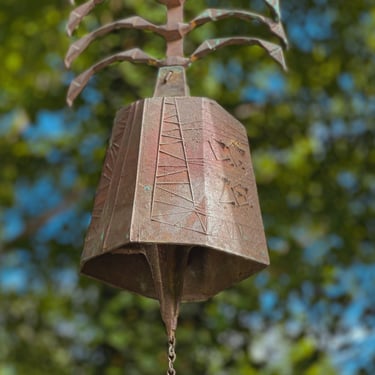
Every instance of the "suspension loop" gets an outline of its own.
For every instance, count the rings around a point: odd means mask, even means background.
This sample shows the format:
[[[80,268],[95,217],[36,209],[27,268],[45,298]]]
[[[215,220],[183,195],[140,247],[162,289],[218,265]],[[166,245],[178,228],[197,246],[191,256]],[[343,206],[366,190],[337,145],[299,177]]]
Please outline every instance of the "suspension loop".
[[[174,368],[174,363],[176,359],[176,354],[175,350],[176,342],[175,337],[173,337],[169,340],[168,355],[169,366],[168,368],[167,375],[176,375],[176,372]]]

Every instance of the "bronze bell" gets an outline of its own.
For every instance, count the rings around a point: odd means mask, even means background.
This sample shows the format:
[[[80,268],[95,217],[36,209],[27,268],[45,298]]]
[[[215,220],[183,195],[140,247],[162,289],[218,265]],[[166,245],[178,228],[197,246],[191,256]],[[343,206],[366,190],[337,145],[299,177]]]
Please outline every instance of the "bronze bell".
[[[241,36],[228,38],[210,39],[202,43],[189,57],[184,57],[183,38],[196,28],[210,22],[228,18],[236,18],[246,22],[256,21],[268,27],[271,33],[287,47],[287,39],[280,20],[279,0],[264,0],[273,13],[271,18],[251,12],[229,9],[208,9],[189,22],[183,21],[183,7],[186,0],[156,0],[167,7],[167,21],[166,25],[155,25],[140,17],[136,16],[113,22],[95,30],[73,43],[68,52],[65,61],[67,67],[97,38],[117,29],[129,28],[152,31],[164,37],[167,43],[166,59],[159,60],[136,48],[114,54],[100,61],[74,79],[69,88],[68,101],[70,105],[86,85],[92,75],[115,61],[127,61],[160,67],[154,97],[137,101],[122,109],[117,113],[94,205],[91,223],[86,237],[81,264],[81,273],[117,287],[159,300],[170,343],[168,374],[174,374],[174,339],[180,302],[200,301],[208,299],[220,291],[266,267],[269,261],[246,131],[243,125],[211,99],[189,96],[185,75],[185,70],[191,63],[220,48],[232,44],[257,45],[266,50],[273,59],[286,69],[282,47],[259,38]],[[85,16],[103,0],[88,0],[73,11],[68,22],[67,30],[70,35]]]
[[[157,87],[153,98],[140,100],[120,110],[117,114],[94,205],[92,220],[86,237],[81,266],[82,273],[122,289],[126,289],[148,297],[159,299],[163,317],[170,336],[175,331],[179,302],[205,300],[231,285],[248,277],[268,265],[269,261],[246,131],[243,125],[234,118],[213,100],[199,97],[163,95],[169,88],[173,94],[174,86],[184,87],[185,70],[181,67],[160,68]]]

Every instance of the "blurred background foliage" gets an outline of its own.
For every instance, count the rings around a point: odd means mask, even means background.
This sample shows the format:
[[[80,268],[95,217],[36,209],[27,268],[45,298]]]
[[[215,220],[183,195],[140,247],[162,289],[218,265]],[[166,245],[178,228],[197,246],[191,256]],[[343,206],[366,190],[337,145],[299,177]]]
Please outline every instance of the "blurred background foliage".
[[[184,305],[180,317],[177,370],[179,374],[229,375],[346,374],[375,374],[375,240],[375,158],[374,135],[375,101],[375,5],[373,0],[339,1],[313,0],[284,0],[281,5],[291,48],[286,54],[290,72],[286,76],[259,48],[237,47],[224,49],[193,65],[188,72],[192,94],[214,98],[244,123],[248,131],[272,265],[265,271],[205,303]],[[67,0],[1,1],[0,8],[0,308],[0,375],[79,374],[162,374],[166,369],[165,336],[156,302],[113,289],[78,276],[79,258],[102,163],[115,112],[122,106],[152,94],[156,73],[153,68],[123,64],[107,69],[95,77],[71,111],[65,105],[66,86],[74,75],[63,67],[63,57],[70,42],[63,31],[71,8]],[[163,56],[164,42],[150,33],[123,31],[94,43],[72,68],[76,74],[100,58],[116,50],[139,46],[158,57]],[[110,20],[137,14],[156,22],[164,21],[164,8],[154,1],[112,0],[99,5],[78,31],[78,36]],[[190,51],[208,37],[235,35],[268,36],[261,26],[229,20],[205,26],[191,34],[185,50]],[[186,18],[190,19],[206,7],[228,7],[248,9],[267,14],[263,1],[238,0],[234,1],[209,0],[186,2]]]

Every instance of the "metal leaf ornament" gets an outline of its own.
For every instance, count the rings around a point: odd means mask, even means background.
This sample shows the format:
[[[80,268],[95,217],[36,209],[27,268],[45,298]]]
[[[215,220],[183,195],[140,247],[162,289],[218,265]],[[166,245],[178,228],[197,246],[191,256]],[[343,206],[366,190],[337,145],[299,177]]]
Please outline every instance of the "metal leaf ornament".
[[[194,62],[212,52],[229,45],[260,46],[286,71],[283,48],[287,48],[288,43],[281,19],[279,1],[265,0],[272,12],[272,18],[248,11],[231,9],[207,9],[189,22],[184,22],[183,11],[185,0],[157,0],[166,6],[167,22],[163,25],[156,25],[136,15],[104,25],[74,42],[68,50],[65,60],[67,68],[94,41],[116,30],[135,29],[154,32],[166,40],[165,59],[154,58],[137,47],[106,57],[76,77],[71,83],[68,91],[67,102],[71,105],[95,73],[115,62],[142,63],[160,68],[153,97],[140,100],[119,110],[115,118],[113,129],[95,199],[91,222],[86,237],[81,262],[82,273],[116,287],[159,300],[162,318],[165,324],[169,342],[169,364],[167,374],[175,374],[173,363],[175,359],[175,335],[180,303],[206,300],[221,291],[261,270],[269,264],[269,260],[246,130],[242,124],[211,99],[190,96],[185,75],[185,69]],[[252,36],[238,36],[205,40],[189,57],[184,54],[184,39],[190,32],[203,25],[229,18],[266,25],[272,35],[280,40],[281,45]],[[84,17],[105,0],[89,0],[72,10],[67,26],[67,33],[71,36]]]

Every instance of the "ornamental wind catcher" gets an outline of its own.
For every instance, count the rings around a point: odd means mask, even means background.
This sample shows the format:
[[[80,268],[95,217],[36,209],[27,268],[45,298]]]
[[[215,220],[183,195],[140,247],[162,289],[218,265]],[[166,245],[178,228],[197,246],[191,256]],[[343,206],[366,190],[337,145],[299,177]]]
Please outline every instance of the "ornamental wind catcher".
[[[155,25],[140,17],[135,16],[116,21],[100,27],[72,44],[66,56],[65,62],[67,67],[96,39],[119,29],[135,29],[152,31],[166,39],[166,59],[157,59],[136,48],[117,53],[100,61],[74,79],[70,85],[67,100],[70,106],[84,88],[93,74],[114,62],[125,61],[148,64],[160,68],[153,97],[140,100],[118,111],[107,152],[81,260],[81,272],[111,285],[159,300],[161,313],[169,339],[169,374],[176,374],[173,367],[176,329],[180,303],[206,300],[222,290],[266,267],[269,261],[246,131],[244,126],[211,99],[190,96],[184,70],[193,62],[222,47],[235,44],[260,46],[286,70],[283,49],[288,44],[280,18],[279,0],[265,0],[272,13],[272,18],[248,11],[228,9],[208,9],[189,22],[184,22],[183,13],[184,0],[157,0],[167,8],[167,24]],[[184,38],[193,30],[209,22],[235,17],[243,21],[263,23],[281,42],[282,46],[254,37],[239,36],[206,40],[188,58],[184,54]],[[88,13],[105,0],[88,0],[71,12],[67,29],[69,36]]]

